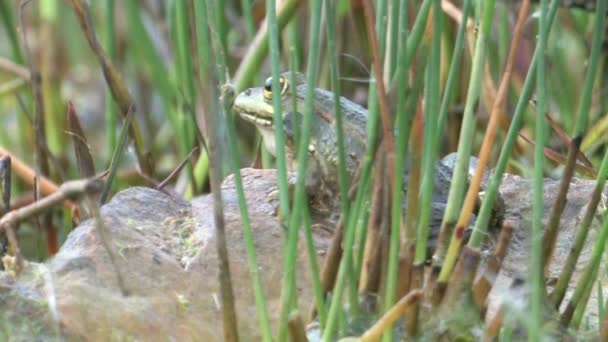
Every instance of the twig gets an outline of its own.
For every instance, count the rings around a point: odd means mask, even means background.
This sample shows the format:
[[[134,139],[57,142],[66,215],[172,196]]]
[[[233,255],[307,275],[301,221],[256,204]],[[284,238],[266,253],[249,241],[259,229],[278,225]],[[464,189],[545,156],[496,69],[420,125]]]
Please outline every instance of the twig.
[[[199,146],[195,146],[179,165],[160,183],[156,186],[157,191],[158,190],[162,190],[176,175],[178,175],[183,168],[190,159],[193,153],[199,150]]]
[[[95,193],[101,191],[103,181],[97,178],[91,178],[93,179],[76,180],[65,182],[52,194],[39,200],[29,205],[12,211],[0,218],[0,232],[4,230],[9,226],[18,224],[24,220],[44,212],[56,205],[69,199],[72,199],[83,194]]]
[[[554,161],[559,164],[563,165],[567,165],[567,159],[562,156],[558,153],[550,148],[544,148],[544,153],[547,158]],[[593,169],[577,163],[575,163],[575,168],[577,172],[590,178],[597,179],[597,171]],[[532,145],[535,145],[535,141],[524,134],[520,132],[519,136],[524,140]]]
[[[90,194],[100,192],[103,181],[96,178],[90,179],[70,181],[62,184],[56,192],[29,205],[9,212],[0,219],[0,232],[5,231],[9,240],[9,245],[14,249],[17,260],[18,271],[22,263],[22,258],[20,254],[20,249],[14,232],[15,228],[20,222],[45,212],[60,203],[83,194]]]
[[[12,171],[16,173],[24,182],[28,184],[33,185],[32,181],[35,177],[35,171],[14,155],[6,150],[0,146],[0,156],[7,156],[11,158],[12,166]],[[57,185],[45,177],[38,178],[40,187],[40,191],[43,195],[47,196],[56,192],[59,188]],[[65,207],[73,211],[78,207],[72,202],[68,199],[66,199],[64,203]]]

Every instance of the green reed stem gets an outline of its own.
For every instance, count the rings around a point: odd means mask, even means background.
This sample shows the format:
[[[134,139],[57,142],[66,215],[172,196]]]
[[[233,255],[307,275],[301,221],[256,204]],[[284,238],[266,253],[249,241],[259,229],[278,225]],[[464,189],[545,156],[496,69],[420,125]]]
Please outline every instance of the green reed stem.
[[[399,41],[400,37],[399,33],[400,27],[401,9],[402,11],[401,5],[402,1],[398,0],[390,0],[390,5],[389,24],[389,32],[387,37],[388,43],[388,51],[386,55],[385,64],[388,68],[388,72],[385,77],[390,80],[394,74],[397,66],[397,62],[399,46]]]
[[[195,29],[196,33],[197,45],[198,66],[200,75],[199,76],[202,82],[207,79],[210,56],[209,46],[210,40],[208,30],[205,24],[195,24]],[[195,0],[193,0],[194,10],[194,14],[195,18],[205,18],[206,14],[206,5],[204,1],[202,2]]]
[[[316,248],[312,230],[312,225],[309,212],[308,205],[304,205],[304,209],[305,211],[303,216],[304,220],[304,231],[308,252],[312,282],[312,286],[314,294],[320,328],[323,329],[327,317],[327,313],[321,281],[318,261],[317,256],[317,248]]]
[[[384,306],[384,312],[387,312],[393,305],[395,301],[397,284],[400,235],[402,223],[402,206],[403,198],[405,163],[409,140],[411,125],[415,110],[422,87],[422,79],[417,79],[413,90],[408,98],[409,104],[406,109],[406,96],[400,96],[397,101],[396,122],[397,129],[395,136],[396,147],[395,166],[395,179],[392,191],[391,224],[391,234],[390,239],[387,275]],[[403,63],[406,55],[407,39],[406,18],[407,14],[408,0],[400,0],[399,36],[398,40],[402,42],[399,47],[398,52],[398,64]],[[397,69],[398,75],[397,74],[398,90],[402,91],[407,89],[407,70],[403,69]],[[392,329],[388,329],[382,339],[387,340],[392,339]]]
[[[9,1],[5,0],[0,0],[0,21],[3,25],[5,34],[8,36],[8,40],[10,44],[12,59],[17,63],[23,65],[25,61],[22,49],[20,47],[16,21],[14,15],[14,11],[9,6]],[[29,138],[30,134],[27,132],[31,132],[30,124],[24,115],[18,115],[17,120],[20,134],[18,134],[21,148],[28,149],[31,145]],[[28,102],[31,102],[31,95],[28,99]]]
[[[541,0],[540,11],[540,32],[537,43],[540,53],[536,68],[537,80],[537,108],[535,124],[534,169],[533,200],[533,216],[530,247],[531,263],[529,278],[531,289],[531,299],[528,325],[528,341],[539,341],[542,336],[541,328],[542,322],[542,304],[544,287],[543,280],[542,237],[543,224],[542,220],[544,205],[543,201],[544,183],[544,150],[547,131],[545,113],[547,106],[547,100],[545,72],[545,53],[548,34],[547,15],[548,11],[547,0]]]
[[[598,171],[598,176],[591,201],[588,205],[583,218],[579,226],[568,256],[550,298],[555,307],[559,307],[568,288],[572,275],[575,271],[577,262],[589,232],[590,226],[595,216],[596,210],[601,198],[608,175],[608,150],[604,155]]]
[[[184,154],[179,157],[185,157],[190,150],[195,140],[195,132],[199,132],[196,123],[195,108],[196,106],[195,77],[191,50],[192,50],[190,35],[190,26],[186,1],[175,1],[175,23],[177,54],[178,63],[176,63],[177,74],[177,78],[176,82],[179,86],[179,97],[181,105],[177,112],[183,138],[179,140],[182,141]],[[194,167],[192,163],[187,163],[186,171],[190,180],[190,191],[186,194],[186,198],[195,194],[197,190],[197,184],[201,184],[194,174]]]
[[[378,0],[376,7],[377,7],[375,25],[375,29],[378,39],[378,48],[381,62],[384,59],[387,42],[388,16],[387,17],[388,3],[389,0]]]
[[[127,19],[129,40],[138,47],[133,51],[136,58],[143,63],[142,66],[150,80],[151,80],[163,101],[166,114],[174,135],[177,141],[176,145],[180,156],[186,156],[189,152],[188,144],[186,135],[182,133],[182,128],[179,115],[175,109],[176,101],[178,97],[175,84],[172,81],[167,70],[167,66],[161,58],[143,24],[140,14],[138,2],[134,1],[124,1],[124,7]]]
[[[336,5],[334,1],[325,1],[325,12],[327,15],[327,31],[329,63],[330,68],[334,105],[334,114],[336,121],[336,126],[338,153],[338,166],[339,172],[338,177],[340,192],[340,196],[342,212],[342,217],[346,218],[349,214],[349,204],[348,193],[349,179],[347,174],[344,132],[343,123],[343,114],[341,109],[340,94],[339,67],[338,54],[336,44],[336,15],[337,17]]]
[[[472,8],[472,0],[464,0],[462,7],[462,23],[459,27],[457,34],[450,66],[441,105],[436,133],[436,139],[441,139],[443,132],[448,111],[453,97],[454,91],[457,85],[457,81],[461,81],[460,67],[465,44],[465,36],[467,29],[467,24]]]
[[[311,5],[310,32],[310,38],[308,58],[307,77],[308,84],[306,90],[302,127],[297,153],[297,174],[296,178],[294,212],[289,216],[289,225],[283,282],[282,298],[279,331],[279,341],[285,341],[287,334],[287,324],[291,301],[295,294],[295,265],[297,253],[297,244],[303,208],[307,200],[305,189],[305,183],[308,158],[308,146],[310,139],[313,115],[314,94],[316,82],[316,73],[318,62],[319,41],[322,4],[320,0],[314,0]],[[276,43],[271,45],[271,57],[274,52],[278,58],[278,24],[272,25],[271,21],[275,11],[271,12],[268,6],[269,12],[270,39],[276,39]],[[278,63],[273,63],[273,93],[280,94],[280,90],[278,82]],[[275,131],[280,130],[275,119]],[[273,102],[276,110],[277,104],[273,95]],[[274,0],[268,0],[270,5],[274,5]],[[283,118],[278,117],[279,121]]]
[[[469,247],[479,249],[487,235],[487,228],[488,224],[502,178],[511,154],[512,149],[518,137],[522,123],[524,114],[531,96],[536,76],[537,61],[541,52],[537,45],[531,62],[529,70],[516,106],[507,135],[500,153],[499,159],[487,187],[472,234],[468,244]],[[550,7],[547,25],[550,28],[555,18],[560,1],[553,0]]]
[[[597,0],[596,3],[595,27],[593,37],[592,46],[588,69],[586,74],[582,93],[576,120],[575,130],[574,128],[573,136],[583,136],[587,131],[589,112],[593,92],[593,88],[598,70],[599,63],[602,52],[602,47],[604,40],[604,36],[606,29],[606,0]]]
[[[347,278],[352,256],[353,249],[349,247],[353,245],[355,235],[357,222],[362,209],[362,205],[366,194],[368,193],[370,184],[371,167],[373,162],[373,147],[368,144],[362,173],[354,204],[351,209],[351,213],[348,220],[345,230],[344,239],[344,252],[340,264],[333,292],[329,311],[325,328],[323,331],[323,341],[327,341],[332,340],[336,327],[338,317],[342,309],[342,297]]]
[[[102,36],[103,34],[102,41],[103,47],[110,59],[115,59],[115,33],[114,16],[115,0],[105,0],[103,4],[104,5],[103,12],[104,12],[103,17],[104,22]],[[112,153],[116,148],[116,144],[117,114],[117,110],[108,86],[106,84],[105,91],[105,108],[107,148],[108,153]]]
[[[452,179],[445,212],[443,219],[442,226],[449,226],[457,221],[464,195],[464,188],[467,183],[467,178],[472,142],[474,134],[475,124],[474,108],[479,98],[485,62],[485,58],[487,47],[487,40],[490,34],[495,1],[492,0],[483,2],[483,10],[481,19],[481,27],[476,41],[474,55],[472,63],[472,70],[466,100],[463,120],[459,138],[457,159]],[[457,256],[455,248],[448,248],[448,252],[439,277],[439,282],[447,282],[448,279],[456,262]],[[417,258],[419,262],[424,261]],[[454,253],[449,253],[451,249]],[[416,252],[418,256],[418,247]]]
[[[278,172],[279,200],[279,204],[281,215],[285,222],[289,222],[289,200],[285,146],[285,136],[283,126],[281,100],[281,90],[279,82],[280,64],[279,32],[276,14],[276,4],[274,0],[267,0],[266,4],[267,12],[267,18],[269,33],[269,48],[271,60],[272,80],[272,89],[273,118],[275,138],[276,158],[276,164]]]
[[[430,61],[426,67],[427,74],[426,78],[427,90],[425,96],[425,123],[424,144],[423,175],[420,191],[420,203],[416,242],[415,263],[422,263],[426,260],[428,240],[430,231],[431,203],[434,190],[435,166],[438,150],[438,139],[436,139],[438,124],[440,90],[439,79],[439,73],[441,60],[441,24],[442,18],[441,13],[441,1],[437,0],[434,5],[433,12],[433,35],[430,56]]]
[[[422,39],[426,26],[428,15],[432,4],[432,0],[424,0],[420,8],[413,25],[410,36],[408,37],[407,44],[406,54],[404,59],[405,61],[402,65],[398,65],[397,68],[404,68],[405,70],[409,70],[414,57]]]
[[[254,78],[261,66],[268,51],[269,45],[268,41],[269,37],[268,30],[260,29],[260,30],[265,30],[258,33],[250,49],[237,70],[234,76],[234,82],[237,93],[238,92],[242,91]],[[277,17],[278,28],[281,29],[291,20],[295,13],[297,8],[302,2],[297,0],[286,0],[283,4],[280,12]],[[271,12],[269,8],[267,12]]]
[[[585,316],[586,309],[588,305],[589,299],[595,283],[598,279],[599,267],[595,268],[588,283],[584,284],[584,289],[582,297],[575,310],[570,327],[578,330],[580,326],[582,320]],[[601,289],[602,284],[598,284]]]
[[[583,305],[583,299],[587,285],[590,284],[592,285],[594,280],[594,275],[596,276],[598,271],[608,238],[608,217],[604,216],[604,219],[602,227],[594,245],[590,262],[587,265],[582,276],[581,277],[578,282],[575,290],[571,298],[561,319],[561,323],[568,325],[575,308],[580,305]],[[565,315],[568,311],[570,315]]]
[[[260,326],[263,341],[272,341],[272,337],[268,315],[267,305],[264,296],[262,284],[260,277],[254,241],[247,204],[244,192],[242,178],[240,172],[240,155],[237,144],[237,138],[234,117],[230,107],[224,107],[224,117],[226,124],[228,138],[228,142],[235,185],[237,193],[245,242],[248,264],[252,280],[252,284],[256,305],[256,309]],[[227,73],[226,58],[221,47],[221,41],[218,36],[219,29],[214,19],[215,15],[215,10],[213,7],[213,2],[209,2],[207,8],[207,19],[210,27],[210,31],[214,49],[216,53],[216,64],[218,68],[217,74],[221,84],[226,84],[227,80]],[[220,163],[221,156],[217,155],[213,155],[214,163]],[[197,24],[207,22],[204,18],[197,18]],[[195,6],[199,6],[201,2],[195,0]],[[210,130],[215,130],[217,127],[211,127]]]

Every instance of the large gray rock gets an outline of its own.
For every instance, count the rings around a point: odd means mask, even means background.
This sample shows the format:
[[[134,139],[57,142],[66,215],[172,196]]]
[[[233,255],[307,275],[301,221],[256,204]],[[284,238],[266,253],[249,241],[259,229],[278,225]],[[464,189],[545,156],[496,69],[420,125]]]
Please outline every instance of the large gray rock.
[[[212,200],[210,195],[198,198],[189,203],[147,188],[133,188],[121,192],[102,208],[102,217],[112,236],[111,244],[119,256],[117,261],[130,296],[123,297],[119,289],[116,274],[106,251],[100,243],[92,221],[85,222],[75,229],[55,257],[44,263],[27,263],[24,270],[16,280],[6,272],[0,273],[0,340],[31,340],[35,337],[41,340],[118,340],[133,339],[149,341],[183,340],[222,341],[222,327],[219,300]],[[279,312],[283,262],[283,233],[275,216],[276,203],[267,196],[276,189],[276,173],[272,170],[243,169],[242,173],[256,246],[260,273],[272,322],[275,328]],[[241,339],[255,341],[261,339],[249,273],[236,194],[233,179],[229,176],[222,188],[225,203],[226,233]],[[507,175],[501,188],[508,218],[516,221],[516,231],[499,281],[503,286],[493,290],[493,301],[499,303],[511,278],[524,275],[529,258],[527,243],[531,213],[531,188],[529,180]],[[562,264],[578,222],[595,184],[591,181],[574,180],[564,213],[555,264]],[[298,263],[298,293],[302,312],[306,312],[312,300],[308,259],[302,238]],[[314,231],[320,263],[331,237],[328,222],[316,222]],[[546,217],[557,192],[558,182],[547,179],[545,187]]]

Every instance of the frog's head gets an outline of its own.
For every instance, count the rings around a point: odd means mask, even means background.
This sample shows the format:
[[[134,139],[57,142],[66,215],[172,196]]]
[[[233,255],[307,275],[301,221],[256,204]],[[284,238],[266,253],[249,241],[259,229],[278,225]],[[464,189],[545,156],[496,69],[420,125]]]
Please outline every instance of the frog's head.
[[[272,79],[270,76],[265,82],[263,87],[249,88],[239,94],[236,98],[233,105],[233,110],[239,114],[241,118],[255,125],[259,130],[262,136],[267,149],[276,156],[274,130],[275,130],[273,100]],[[291,72],[284,72],[279,77],[280,94],[283,120],[292,115],[293,109],[292,102],[294,98],[293,95],[299,85],[305,84],[305,77],[300,73],[296,73],[296,80],[295,84],[291,84]],[[303,105],[303,101],[302,97],[296,94],[295,98],[298,102],[296,107],[299,112]]]

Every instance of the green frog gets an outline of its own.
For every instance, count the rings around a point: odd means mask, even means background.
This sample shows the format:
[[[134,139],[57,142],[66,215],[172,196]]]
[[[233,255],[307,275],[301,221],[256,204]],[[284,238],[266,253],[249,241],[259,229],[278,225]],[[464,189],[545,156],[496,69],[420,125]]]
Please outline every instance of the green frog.
[[[315,88],[314,94],[313,117],[308,149],[309,159],[306,181],[307,193],[314,198],[322,194],[330,194],[330,198],[338,199],[338,150],[334,111],[334,94],[327,90]],[[246,89],[235,98],[233,109],[240,117],[256,126],[261,134],[266,148],[271,154],[276,155],[273,114],[271,78],[268,78],[263,87]],[[281,92],[283,125],[286,138],[286,156],[289,168],[294,171],[296,164],[295,123],[301,123],[307,86],[305,78],[302,74],[296,73],[296,84],[290,84],[290,71],[280,75],[279,83]],[[365,152],[367,136],[366,131],[368,112],[365,108],[341,96],[341,107],[344,117],[343,124],[345,140],[346,168],[351,180],[354,175]],[[456,158],[454,153],[436,163],[434,195],[432,200],[431,235],[431,244],[437,236],[445,208]],[[476,159],[472,157],[468,173],[474,172]],[[402,188],[405,194],[407,190],[407,173],[407,166]],[[405,200],[408,196],[403,196],[402,209],[406,208]],[[297,112],[293,112],[293,102],[295,98]]]

